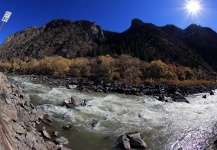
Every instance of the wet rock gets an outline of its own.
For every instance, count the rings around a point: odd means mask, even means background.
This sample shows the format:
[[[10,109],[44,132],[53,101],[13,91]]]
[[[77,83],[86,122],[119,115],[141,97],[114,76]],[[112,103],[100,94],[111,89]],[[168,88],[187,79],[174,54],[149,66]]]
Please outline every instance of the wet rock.
[[[202,98],[206,99],[208,97],[205,95],[203,95]]]
[[[214,95],[214,91],[210,91],[210,95]]]
[[[67,139],[64,137],[62,136],[56,139],[55,140],[56,143],[58,144],[65,145],[63,144],[68,144],[69,143]]]
[[[54,121],[53,120],[48,114],[45,114],[43,118],[43,120],[50,122],[50,123]]]
[[[121,141],[123,145],[123,148],[126,150],[131,150],[130,142],[129,138],[125,135],[124,134],[121,138]]]
[[[172,101],[177,102],[184,102],[189,103],[189,102],[182,94],[177,92],[176,94],[175,92],[175,94],[171,96],[172,100]]]
[[[62,128],[65,129],[70,129],[72,126],[72,124],[68,123],[70,124],[63,125]]]
[[[58,131],[53,131],[52,134],[54,136],[58,136]]]
[[[146,149],[147,147],[146,143],[141,139],[140,133],[136,133],[134,134],[128,134],[127,137],[128,137],[130,141],[130,145],[133,149],[134,148]]]
[[[69,89],[73,89],[77,88],[77,85],[67,85],[65,86]]]
[[[137,149],[146,149],[147,147],[146,143],[142,140],[140,133],[135,133],[133,134],[121,135],[117,140],[118,143],[117,143],[116,147],[120,149],[126,150]]]
[[[99,121],[95,119],[93,119],[91,123],[91,127],[93,128],[97,126],[95,125],[97,125]]]
[[[65,147],[62,147],[58,150],[73,150]]]
[[[160,95],[158,98],[159,101],[165,101],[165,99],[164,95]]]
[[[43,136],[48,139],[51,139],[51,137],[47,131],[46,131],[45,127],[43,127],[42,132]]]

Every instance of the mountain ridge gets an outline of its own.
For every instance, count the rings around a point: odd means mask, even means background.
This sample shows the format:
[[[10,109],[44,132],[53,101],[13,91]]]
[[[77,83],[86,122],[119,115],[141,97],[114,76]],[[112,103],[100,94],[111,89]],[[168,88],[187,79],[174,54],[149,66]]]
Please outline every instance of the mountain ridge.
[[[173,25],[168,25],[160,27],[150,23],[145,23],[141,20],[136,18],[132,20],[130,27],[126,30],[120,33],[103,30],[101,27],[94,22],[83,20],[73,22],[69,20],[61,19],[56,19],[51,21],[39,28],[33,26],[8,36],[4,42],[0,46],[0,56],[1,60],[5,60],[13,58],[22,58],[26,56],[36,58],[42,58],[45,56],[59,55],[68,58],[73,58],[83,56],[94,56],[95,54],[102,55],[111,54],[109,55],[124,54],[128,54],[146,61],[150,61],[158,59],[168,63],[174,63],[195,68],[202,67],[209,71],[213,68],[217,71],[217,61],[214,57],[216,53],[214,49],[217,49],[217,33],[211,29],[206,27],[203,27],[193,24],[185,29],[181,29]]]

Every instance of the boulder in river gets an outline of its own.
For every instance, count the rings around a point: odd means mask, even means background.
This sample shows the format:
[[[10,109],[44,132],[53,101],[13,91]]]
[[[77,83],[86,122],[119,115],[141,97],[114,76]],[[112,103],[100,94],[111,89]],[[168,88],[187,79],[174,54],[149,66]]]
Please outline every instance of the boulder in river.
[[[147,148],[147,144],[142,140],[140,133],[132,133],[134,134],[121,135],[117,140],[118,144],[117,142],[116,148],[117,147],[124,150],[139,149],[145,149]]]
[[[47,131],[46,132],[45,127],[43,127],[42,132],[43,136],[48,139],[51,139],[51,137]]]
[[[63,129],[70,129],[72,126],[73,125],[69,123],[67,124],[62,126]]]
[[[206,99],[208,97],[205,95],[203,95],[202,98]]]
[[[214,95],[214,91],[210,91],[210,95]]]
[[[68,144],[70,142],[64,137],[62,136],[56,139],[55,140],[56,143],[59,144],[63,145],[64,144]]]

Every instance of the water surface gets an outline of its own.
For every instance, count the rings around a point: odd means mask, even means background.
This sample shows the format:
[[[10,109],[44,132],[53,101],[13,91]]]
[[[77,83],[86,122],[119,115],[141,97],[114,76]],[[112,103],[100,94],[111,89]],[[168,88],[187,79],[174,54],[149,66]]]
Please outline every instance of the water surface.
[[[152,96],[133,96],[110,93],[95,93],[81,92],[75,89],[68,89],[64,87],[58,87],[53,85],[43,84],[39,84],[30,80],[27,76],[10,76],[9,79],[23,88],[25,92],[29,93],[33,103],[40,109],[46,112],[55,119],[54,128],[61,131],[61,134],[71,142],[67,147],[78,150],[82,150],[86,149],[91,150],[110,150],[114,149],[115,138],[122,134],[129,132],[141,132],[144,139],[148,144],[150,150],[176,150],[180,148],[184,150],[206,149],[214,139],[216,135],[217,107],[217,95],[210,95],[207,93],[202,93],[191,95],[185,98],[191,103],[171,103],[161,102]],[[72,95],[80,104],[84,99],[88,99],[88,105],[84,107],[78,107],[75,109],[70,109],[61,106],[62,100],[70,98]],[[66,123],[72,123],[74,127],[70,130],[62,130],[61,125]],[[207,94],[207,99],[202,98],[203,94]],[[92,124],[95,122],[99,122],[93,128]]]

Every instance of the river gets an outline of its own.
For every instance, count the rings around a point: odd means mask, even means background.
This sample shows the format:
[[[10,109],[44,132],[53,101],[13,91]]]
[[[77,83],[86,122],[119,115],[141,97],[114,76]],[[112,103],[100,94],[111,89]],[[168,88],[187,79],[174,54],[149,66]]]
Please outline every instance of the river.
[[[148,150],[199,150],[207,149],[211,142],[216,138],[217,128],[216,120],[217,122],[217,94],[212,96],[207,93],[202,93],[191,95],[185,98],[191,103],[181,103],[175,102],[171,103],[161,102],[157,100],[152,96],[133,96],[110,93],[95,93],[81,92],[75,89],[68,89],[64,87],[59,87],[54,85],[44,84],[39,84],[30,80],[27,76],[9,76],[10,81],[22,87],[24,91],[30,95],[33,104],[49,114],[55,121],[52,130],[59,130],[61,134],[69,140],[68,148],[79,150],[114,150],[115,139],[120,135],[129,132],[140,132],[143,138],[148,145]],[[88,99],[87,106],[74,109],[68,109],[60,105],[64,99],[69,99],[72,95],[80,104],[84,99]],[[60,126],[67,123],[73,124],[73,128],[69,130],[63,130]],[[203,94],[207,94],[207,99],[202,98]],[[95,121],[99,122],[93,127],[92,125]]]

